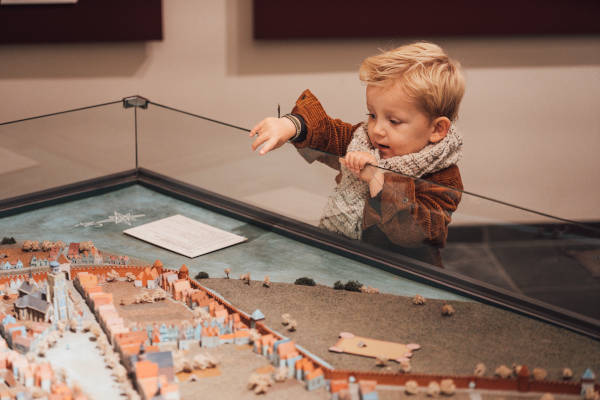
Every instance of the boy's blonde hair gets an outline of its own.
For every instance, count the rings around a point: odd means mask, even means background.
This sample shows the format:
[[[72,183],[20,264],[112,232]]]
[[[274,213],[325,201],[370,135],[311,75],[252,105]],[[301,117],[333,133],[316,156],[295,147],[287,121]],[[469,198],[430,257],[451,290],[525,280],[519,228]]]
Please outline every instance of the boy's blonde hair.
[[[365,59],[362,64],[359,71],[360,79],[368,84],[380,86],[385,86],[391,83],[398,83],[408,96],[414,98],[421,110],[427,114],[432,119],[442,116],[448,117],[452,122],[457,118],[459,106],[465,90],[465,82],[458,62],[452,59],[437,45],[425,41],[402,46]]]

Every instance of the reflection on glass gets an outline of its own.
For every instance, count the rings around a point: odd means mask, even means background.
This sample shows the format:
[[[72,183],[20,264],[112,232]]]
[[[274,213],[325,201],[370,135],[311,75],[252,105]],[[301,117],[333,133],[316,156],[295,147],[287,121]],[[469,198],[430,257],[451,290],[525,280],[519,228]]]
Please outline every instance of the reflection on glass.
[[[370,167],[383,175],[385,186],[376,196],[364,195],[369,188],[362,187],[361,199],[344,198],[338,186],[341,181],[339,156],[307,148],[298,149],[288,144],[261,157],[250,150],[252,139],[248,137],[247,131],[166,109],[153,106],[138,114],[141,166],[183,182],[313,226],[320,226],[329,233],[334,241],[351,238],[362,245],[374,248],[383,259],[398,254],[429,265],[439,271],[473,279],[495,288],[532,298],[597,319],[600,312],[594,305],[600,303],[600,284],[597,277],[600,260],[600,233],[592,227],[570,222],[470,193],[467,188],[461,190],[441,179],[435,182],[425,179],[417,179],[386,169]]]
[[[0,199],[5,199],[128,170],[135,168],[135,142],[133,110],[124,110],[121,101],[103,105],[49,115],[18,122],[0,124]]]

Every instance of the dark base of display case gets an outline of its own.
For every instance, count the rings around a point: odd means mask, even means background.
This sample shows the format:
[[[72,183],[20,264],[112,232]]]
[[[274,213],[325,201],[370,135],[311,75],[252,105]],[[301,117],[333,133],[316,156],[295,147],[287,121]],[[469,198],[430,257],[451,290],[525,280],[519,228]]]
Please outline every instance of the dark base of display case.
[[[480,301],[502,307],[570,329],[596,339],[600,339],[600,321],[539,300],[470,278],[452,271],[431,266],[411,258],[325,232],[317,227],[300,222],[173,179],[143,168],[126,171],[9,199],[0,202],[0,217],[16,214],[51,205],[93,196],[137,184],[165,194],[259,226],[308,244],[363,262],[380,269],[434,286],[443,288]],[[475,231],[462,228],[456,228],[472,235]]]

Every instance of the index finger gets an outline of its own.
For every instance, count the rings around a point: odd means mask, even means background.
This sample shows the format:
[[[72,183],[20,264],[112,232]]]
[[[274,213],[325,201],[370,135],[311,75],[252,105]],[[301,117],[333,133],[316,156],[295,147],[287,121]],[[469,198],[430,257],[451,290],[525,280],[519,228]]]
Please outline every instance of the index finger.
[[[252,128],[249,134],[250,137],[255,136],[262,126],[263,122],[264,124],[264,119],[261,121]]]

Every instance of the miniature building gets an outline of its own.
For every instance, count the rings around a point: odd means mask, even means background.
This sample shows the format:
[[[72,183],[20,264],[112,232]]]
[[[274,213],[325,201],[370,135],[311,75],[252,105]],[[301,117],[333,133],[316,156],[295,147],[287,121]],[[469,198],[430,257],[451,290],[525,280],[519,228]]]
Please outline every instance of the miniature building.
[[[361,380],[358,382],[359,386],[359,394],[360,400],[378,400],[379,398],[376,389],[377,382],[370,380]]]
[[[257,309],[252,313],[251,318],[251,328],[255,329],[255,325],[257,321],[264,320],[265,317],[263,313],[258,309]]]
[[[49,273],[47,278],[48,286],[48,302],[53,305],[54,317],[54,321],[65,320],[70,318],[69,306],[68,301],[66,283],[66,278],[63,272],[60,271],[60,265],[55,261],[50,263],[51,269],[51,273]]]
[[[312,372],[310,373],[305,377],[306,387],[308,391],[314,390],[325,385],[325,383],[324,374],[321,368],[317,368]]]
[[[330,383],[330,391],[332,395],[331,399],[334,400],[339,400],[339,399],[343,392],[348,392],[349,386],[348,381],[343,379],[340,379],[336,380],[331,380]]]
[[[581,395],[584,396],[587,390],[591,388],[591,390],[594,390],[595,379],[595,375],[591,369],[587,368],[584,372],[581,379]]]

